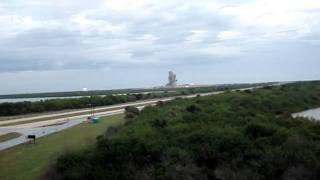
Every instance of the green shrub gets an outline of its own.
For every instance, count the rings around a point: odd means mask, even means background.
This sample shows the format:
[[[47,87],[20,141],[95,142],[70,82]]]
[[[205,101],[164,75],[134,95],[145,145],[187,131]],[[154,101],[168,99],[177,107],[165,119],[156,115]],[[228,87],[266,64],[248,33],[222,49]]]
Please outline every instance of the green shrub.
[[[127,119],[131,119],[137,116],[140,112],[141,111],[137,108],[132,106],[127,106],[125,109],[125,115]]]
[[[175,179],[226,180],[275,180],[306,179],[315,180],[320,178],[320,123],[301,118],[293,119],[291,113],[303,110],[307,107],[315,107],[320,106],[320,101],[314,101],[320,97],[320,82],[315,82],[291,84],[279,87],[270,87],[248,92],[230,92],[214,96],[200,97],[192,99],[179,99],[152,107],[147,107],[141,111],[131,107],[126,108],[127,119],[134,119],[123,126],[109,129],[105,135],[99,137],[96,146],[85,152],[76,152],[60,156],[49,171],[55,176],[45,176],[49,179],[109,179],[113,180],[132,179],[171,180]]]

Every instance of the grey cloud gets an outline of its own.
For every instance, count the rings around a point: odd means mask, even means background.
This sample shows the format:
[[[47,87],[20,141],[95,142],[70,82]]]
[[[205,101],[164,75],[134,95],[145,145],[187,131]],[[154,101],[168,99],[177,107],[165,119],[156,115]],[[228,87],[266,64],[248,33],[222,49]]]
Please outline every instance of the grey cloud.
[[[279,64],[283,66],[287,64],[283,71],[293,74],[290,68],[297,70],[306,77],[317,77],[318,75],[313,68],[320,65],[317,60],[320,45],[319,40],[320,25],[317,19],[318,9],[302,12],[305,16],[312,14],[312,19],[304,22],[307,26],[295,27],[295,21],[289,26],[247,25],[239,18],[233,14],[229,15],[223,13],[225,9],[236,7],[240,5],[255,2],[254,0],[247,1],[239,0],[235,1],[217,0],[217,8],[210,9],[198,4],[212,1],[191,2],[181,1],[174,1],[167,4],[159,1],[149,6],[137,10],[120,11],[109,9],[103,5],[103,1],[96,0],[90,1],[82,0],[77,2],[70,0],[56,2],[41,0],[6,0],[0,2],[0,10],[6,9],[0,12],[0,17],[15,15],[19,17],[30,17],[26,22],[12,22],[5,19],[6,27],[1,26],[0,43],[0,74],[11,72],[21,76],[19,72],[29,71],[33,74],[48,72],[52,78],[55,71],[96,71],[102,73],[107,69],[111,69],[115,72],[127,73],[132,77],[139,72],[144,70],[151,74],[155,72],[164,73],[168,70],[177,70],[193,81],[202,81],[200,77],[192,80],[193,76],[189,72],[193,72],[194,67],[199,68],[198,73],[203,73],[207,70],[205,80],[212,82],[208,76],[220,77],[231,82],[231,78],[244,77],[238,81],[251,80],[245,73],[252,75],[257,72],[263,80],[273,79],[271,75],[259,73],[255,66],[259,71],[272,74],[272,68],[279,79],[294,79],[298,75],[287,76],[281,75],[281,71],[276,68]],[[310,74],[302,72],[302,68],[311,68]],[[58,25],[46,26],[47,21],[53,21]],[[142,83],[130,77],[131,82]],[[76,17],[81,17],[78,22],[73,21]],[[126,84],[117,85],[113,82],[117,87],[124,87]],[[243,68],[239,73],[239,77],[237,73],[239,67]],[[304,59],[308,63],[304,64],[300,59]],[[245,12],[244,16],[248,14],[250,19],[250,12]],[[268,67],[268,71],[263,69],[264,66]],[[186,9],[180,6],[186,4]],[[225,32],[225,38],[220,37]],[[154,75],[157,79],[161,75]],[[39,76],[39,82],[43,80]],[[194,31],[199,32],[198,36]],[[162,70],[155,71],[158,68]]]
[[[163,62],[163,59],[172,59],[171,64],[182,63],[185,61],[177,58],[172,51],[168,50],[170,46],[184,49],[187,37],[191,35],[190,31],[200,29],[208,32],[208,37],[201,42],[204,44],[213,43],[218,41],[216,38],[218,32],[231,27],[231,23],[229,19],[221,16],[215,12],[202,11],[200,8],[189,9],[177,12],[175,6],[165,10],[168,16],[174,16],[177,18],[168,21],[163,17],[162,10],[155,7],[149,7],[157,11],[151,16],[136,16],[129,14],[111,11],[91,10],[89,5],[89,15],[84,15],[91,20],[99,20],[108,22],[126,27],[126,32],[114,33],[98,33],[94,31],[84,34],[80,31],[74,28],[72,23],[70,24],[69,20],[62,19],[59,27],[53,29],[43,28],[32,29],[19,34],[15,37],[4,40],[0,49],[7,56],[1,58],[3,62],[8,65],[0,69],[30,70],[63,69],[92,68],[120,65],[126,63],[131,64],[135,62],[152,62],[156,61]],[[136,38],[146,34],[150,34],[158,38],[154,43],[138,46],[134,45],[140,42]],[[47,14],[42,12],[42,8],[48,6],[46,3],[40,4],[31,9],[35,10],[35,19],[37,14],[45,16],[43,17],[52,18]],[[55,14],[60,14],[54,11],[58,9],[54,6],[49,12]],[[132,53],[132,55],[124,56],[120,54],[126,51]],[[73,16],[81,15],[76,12],[72,7]],[[81,6],[77,8],[80,12],[85,8]],[[160,57],[161,54],[166,54],[166,57]],[[14,62],[20,64],[15,67]],[[120,57],[124,58],[119,61]]]

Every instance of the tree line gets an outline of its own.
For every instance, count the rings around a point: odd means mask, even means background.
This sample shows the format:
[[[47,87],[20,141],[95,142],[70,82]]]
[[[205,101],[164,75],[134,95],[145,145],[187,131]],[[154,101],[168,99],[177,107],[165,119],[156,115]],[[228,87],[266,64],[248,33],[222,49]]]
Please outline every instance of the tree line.
[[[92,179],[129,180],[212,180],[296,180],[301,179],[316,180],[320,178],[320,123],[303,118],[292,118],[291,113],[298,112],[303,110],[320,106],[320,82],[305,82],[238,92],[227,92],[216,96],[198,97],[190,99],[178,99],[168,102],[160,102],[155,106],[146,107],[141,111],[131,107],[126,108],[126,121],[125,125],[109,128],[104,135],[98,136],[95,146],[82,150],[62,154],[48,169],[42,179],[54,180],[58,179],[79,180]]]
[[[252,84],[237,84],[235,85],[230,85],[216,86],[204,87],[186,88],[182,88],[170,91],[147,93],[140,93],[120,95],[112,95],[94,96],[77,98],[63,99],[57,99],[43,100],[36,102],[28,102],[30,101],[11,103],[0,103],[0,116],[5,116],[20,115],[25,114],[46,112],[63,110],[70,109],[88,108],[90,106],[101,106],[112,105],[121,103],[132,102],[139,100],[168,97],[175,96],[192,94],[209,92],[248,87],[255,86]]]

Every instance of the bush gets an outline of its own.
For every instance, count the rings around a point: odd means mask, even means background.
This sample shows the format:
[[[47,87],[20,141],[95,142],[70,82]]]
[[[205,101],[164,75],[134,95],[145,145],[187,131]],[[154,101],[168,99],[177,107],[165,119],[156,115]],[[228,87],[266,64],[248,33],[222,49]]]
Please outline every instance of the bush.
[[[190,99],[180,99],[168,102],[159,106],[148,107],[140,112],[136,107],[126,107],[126,118],[133,120],[123,126],[109,129],[105,135],[99,137],[96,146],[85,152],[76,152],[60,156],[57,161],[48,172],[54,175],[44,177],[48,179],[111,179],[118,180],[133,179],[168,180],[172,179],[231,180],[255,180],[320,179],[320,128],[319,123],[306,120],[302,118],[292,119],[291,113],[303,110],[306,106],[311,107],[320,106],[320,102],[311,100],[319,96],[320,82],[311,83],[298,83],[279,87],[254,90],[250,93],[238,92],[229,92],[215,96],[201,97]]]
[[[266,125],[255,123],[251,123],[253,124],[249,124],[246,129],[245,134],[251,138],[255,139],[261,137],[265,137],[272,136],[275,131],[273,128],[269,127]]]
[[[195,113],[201,111],[201,108],[198,106],[194,104],[191,105],[186,108],[186,109],[188,112]]]
[[[140,112],[141,111],[137,108],[132,106],[128,106],[125,108],[125,112],[126,118],[131,119],[137,116]]]

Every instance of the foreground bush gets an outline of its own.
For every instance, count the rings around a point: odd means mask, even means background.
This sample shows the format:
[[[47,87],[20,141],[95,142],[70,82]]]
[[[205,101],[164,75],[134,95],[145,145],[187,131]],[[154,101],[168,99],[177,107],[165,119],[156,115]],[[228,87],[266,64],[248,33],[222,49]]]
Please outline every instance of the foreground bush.
[[[320,124],[302,118],[292,119],[289,113],[320,106],[320,82],[312,83],[300,83],[246,92],[229,92],[221,95],[206,97],[198,97],[191,99],[180,99],[153,107],[147,107],[135,116],[130,117],[130,122],[124,126],[110,129],[103,137],[99,137],[95,147],[84,151],[61,155],[42,179],[75,179],[79,180],[100,179],[123,180],[127,179],[184,180],[205,180],[209,179],[218,180],[283,180],[306,179],[315,180],[320,179]]]

